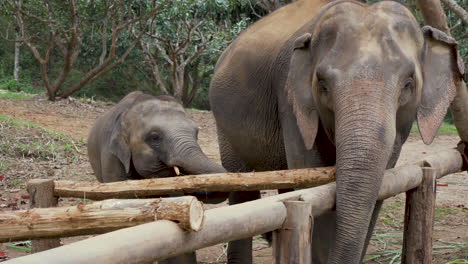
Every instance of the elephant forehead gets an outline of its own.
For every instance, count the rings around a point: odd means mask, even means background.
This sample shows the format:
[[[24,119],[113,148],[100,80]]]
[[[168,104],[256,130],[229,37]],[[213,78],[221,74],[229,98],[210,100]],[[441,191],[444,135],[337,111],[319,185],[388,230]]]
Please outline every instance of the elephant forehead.
[[[179,104],[175,102],[170,101],[166,101],[155,99],[151,100],[148,100],[134,105],[129,111],[127,117],[139,119],[153,118],[156,115],[161,115],[162,112],[166,112],[170,111],[175,112],[179,112],[183,114],[185,113],[184,108]]]
[[[353,2],[342,2],[329,9],[322,17],[320,23],[319,31],[333,31],[337,32],[337,41],[342,41],[344,46],[342,50],[347,50],[362,60],[366,60],[370,56],[396,61],[400,59],[398,55],[402,54],[408,58],[417,60],[422,49],[423,45],[423,38],[418,26],[417,22],[409,10],[400,4],[394,2],[384,1],[369,6]]]

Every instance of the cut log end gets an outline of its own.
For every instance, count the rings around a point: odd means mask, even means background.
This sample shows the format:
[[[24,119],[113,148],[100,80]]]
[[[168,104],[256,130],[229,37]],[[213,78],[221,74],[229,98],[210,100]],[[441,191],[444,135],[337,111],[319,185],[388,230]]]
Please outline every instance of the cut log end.
[[[177,222],[179,226],[183,229],[187,231],[201,231],[204,221],[204,211],[203,204],[194,197],[192,196],[185,196],[183,197],[167,198],[161,201],[155,215],[155,220],[168,220]]]
[[[189,219],[190,226],[190,230],[195,231],[200,231],[202,228],[204,220],[204,213],[203,204],[197,200],[195,198],[190,205],[189,213],[190,221]]]

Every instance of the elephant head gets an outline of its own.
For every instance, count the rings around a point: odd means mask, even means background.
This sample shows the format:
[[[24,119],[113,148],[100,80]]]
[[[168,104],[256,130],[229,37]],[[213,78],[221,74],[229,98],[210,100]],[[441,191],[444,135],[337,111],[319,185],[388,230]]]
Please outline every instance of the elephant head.
[[[129,108],[118,116],[112,131],[110,139],[110,151],[121,161],[124,166],[126,173],[135,173],[142,178],[157,177],[169,177],[184,174],[218,173],[226,171],[223,167],[207,158],[197,143],[198,135],[198,127],[188,116],[181,105],[174,98],[167,96],[154,97],[149,95],[140,94]]]
[[[385,1],[370,5],[352,1],[337,1],[324,6],[318,15],[297,32],[290,44],[292,52],[286,86],[289,101],[293,107],[299,129],[307,149],[313,148],[319,121],[336,148],[336,170],[337,184],[336,207],[337,214],[335,247],[331,249],[329,263],[358,263],[365,248],[367,231],[377,198],[384,170],[395,165],[402,145],[409,133],[413,122],[416,118],[423,141],[427,144],[431,143],[455,94],[455,82],[459,80],[462,70],[457,66],[456,42],[438,30],[426,26],[421,30],[416,20],[407,8],[396,2]]]

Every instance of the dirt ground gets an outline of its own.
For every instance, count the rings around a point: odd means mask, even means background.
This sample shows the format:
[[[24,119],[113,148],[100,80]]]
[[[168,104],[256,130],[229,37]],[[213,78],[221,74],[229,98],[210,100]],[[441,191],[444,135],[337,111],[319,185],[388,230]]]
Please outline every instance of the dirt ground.
[[[37,125],[50,131],[54,131],[64,135],[72,141],[72,151],[76,152],[73,160],[68,158],[39,161],[26,155],[19,157],[11,157],[0,152],[0,164],[5,163],[9,166],[0,171],[0,210],[15,210],[28,208],[28,201],[24,187],[29,178],[48,178],[74,180],[95,180],[86,155],[86,147],[85,143],[88,132],[96,118],[112,106],[112,104],[85,103],[74,99],[64,100],[53,103],[49,102],[42,97],[38,96],[27,100],[15,101],[0,99],[0,114]],[[440,180],[437,189],[437,201],[434,242],[434,263],[449,263],[456,260],[466,260],[457,263],[468,263],[468,178],[466,172],[447,176]],[[402,237],[402,222],[404,210],[404,195],[402,194],[385,201],[375,232],[376,234],[371,242],[366,263],[398,263]],[[455,147],[458,140],[457,136],[440,135],[431,146],[425,146],[416,134],[405,144],[398,165],[415,162],[422,159],[427,155],[446,149]],[[210,158],[219,161],[216,130],[211,112],[188,110],[189,114],[200,127],[199,142],[202,148]],[[197,251],[199,263],[226,263],[226,244],[222,244]],[[263,238],[258,237],[254,239],[254,263],[264,264],[272,263],[271,249]],[[12,258],[26,254],[21,251],[7,248],[8,243],[0,244],[0,251]],[[61,204],[76,204],[76,199],[61,199]],[[66,244],[83,237],[62,239],[62,242]],[[26,132],[33,136],[39,132],[33,129]],[[0,139],[4,135],[0,133]]]

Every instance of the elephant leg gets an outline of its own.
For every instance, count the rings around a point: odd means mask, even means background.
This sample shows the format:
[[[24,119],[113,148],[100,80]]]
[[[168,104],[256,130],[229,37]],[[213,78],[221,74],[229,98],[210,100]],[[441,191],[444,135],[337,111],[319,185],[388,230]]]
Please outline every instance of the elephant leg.
[[[240,239],[242,240],[230,241],[228,244],[228,251],[227,255],[228,259],[228,264],[249,264],[253,263],[252,248],[252,238]],[[245,202],[253,200],[260,198],[260,191],[250,191],[248,192],[232,192],[229,198],[229,204],[231,205]]]
[[[127,180],[127,176],[123,165],[117,157],[112,154],[108,153],[103,153],[101,154],[101,158],[102,178],[103,182],[111,182],[122,181]]]
[[[367,234],[363,250],[361,258],[361,262],[362,262],[366,254],[367,248],[369,244],[371,238],[373,234],[373,231],[377,221],[380,210],[383,204],[383,201],[377,201],[375,206],[374,209],[371,219]]]
[[[251,171],[251,169],[247,167],[244,161],[240,158],[238,156],[220,128],[218,126],[218,138],[222,164],[225,169],[230,172],[244,172]],[[253,264],[252,249],[252,238],[240,239],[242,240],[230,241],[228,244],[227,256],[228,260],[228,264]],[[232,192],[229,196],[229,204],[232,205],[254,200],[260,198],[260,191],[252,191],[250,192]]]
[[[336,238],[335,229],[336,215],[336,211],[332,211],[319,216],[314,218],[314,224],[312,240],[312,264],[323,264],[327,263],[328,259],[329,251],[333,246],[335,242],[335,236]]]
[[[170,258],[165,260],[159,261],[158,260],[158,264],[197,264],[196,255],[196,253],[195,252],[191,252],[189,253],[185,253],[185,254]]]

